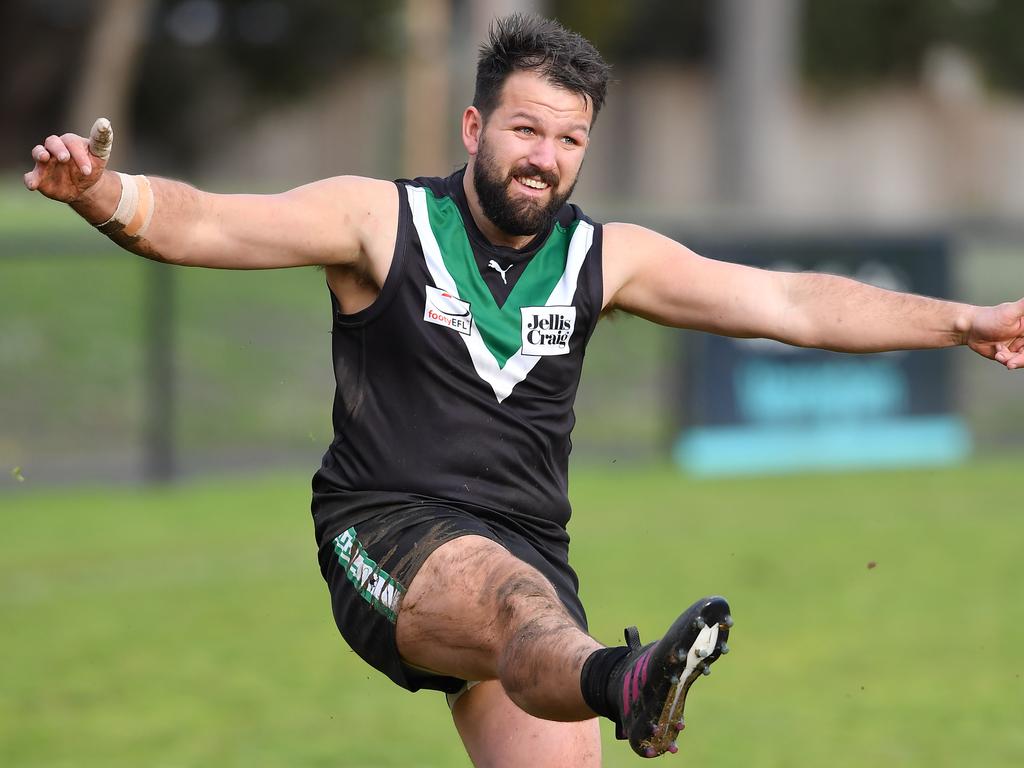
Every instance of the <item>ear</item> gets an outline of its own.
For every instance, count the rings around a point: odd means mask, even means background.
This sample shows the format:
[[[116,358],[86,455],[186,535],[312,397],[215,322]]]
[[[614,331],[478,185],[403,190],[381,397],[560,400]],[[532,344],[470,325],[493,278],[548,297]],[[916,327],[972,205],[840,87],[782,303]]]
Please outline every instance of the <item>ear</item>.
[[[478,149],[481,135],[483,130],[484,118],[476,107],[470,106],[464,112],[462,119],[462,140],[467,152],[471,156],[476,156]]]

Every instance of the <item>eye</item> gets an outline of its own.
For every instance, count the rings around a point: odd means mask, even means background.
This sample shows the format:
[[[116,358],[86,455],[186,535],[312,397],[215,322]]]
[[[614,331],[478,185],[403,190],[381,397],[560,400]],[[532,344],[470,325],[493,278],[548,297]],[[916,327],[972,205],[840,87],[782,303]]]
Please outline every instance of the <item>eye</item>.
[[[562,142],[568,145],[573,146],[577,146],[581,143],[574,138],[570,136],[562,136]]]
[[[533,136],[535,132],[532,127],[526,126],[521,126],[514,129],[518,132],[524,135]]]

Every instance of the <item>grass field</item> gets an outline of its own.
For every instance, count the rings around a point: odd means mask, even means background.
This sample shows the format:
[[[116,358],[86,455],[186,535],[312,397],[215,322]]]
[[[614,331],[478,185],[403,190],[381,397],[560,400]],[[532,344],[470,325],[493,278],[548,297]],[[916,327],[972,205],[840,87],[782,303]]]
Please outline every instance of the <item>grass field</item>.
[[[729,655],[694,689],[680,755],[664,757],[664,765],[770,767],[1018,766],[1024,751],[1024,602],[1021,598],[1019,460],[1001,460],[951,470],[705,481],[689,480],[666,469],[624,470],[612,465],[574,475],[573,548],[594,635],[615,643],[625,623],[637,623],[644,638],[654,638],[683,606],[700,594],[721,591],[731,599],[737,621]],[[22,767],[467,766],[440,694],[405,694],[359,662],[337,636],[316,564],[307,507],[305,474],[226,479],[167,490],[21,491],[0,496],[0,616],[3,668],[0,690],[0,765]],[[635,765],[638,760],[605,729],[607,766]]]

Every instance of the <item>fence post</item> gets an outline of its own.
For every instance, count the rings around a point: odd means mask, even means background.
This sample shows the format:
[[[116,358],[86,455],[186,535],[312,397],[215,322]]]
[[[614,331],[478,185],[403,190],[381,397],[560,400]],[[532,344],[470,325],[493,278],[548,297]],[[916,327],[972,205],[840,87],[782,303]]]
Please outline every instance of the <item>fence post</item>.
[[[147,346],[144,353],[145,367],[143,473],[145,482],[164,484],[174,480],[178,471],[175,444],[175,371],[176,367],[175,330],[176,319],[175,276],[173,268],[162,264],[148,264],[146,272],[143,343]]]

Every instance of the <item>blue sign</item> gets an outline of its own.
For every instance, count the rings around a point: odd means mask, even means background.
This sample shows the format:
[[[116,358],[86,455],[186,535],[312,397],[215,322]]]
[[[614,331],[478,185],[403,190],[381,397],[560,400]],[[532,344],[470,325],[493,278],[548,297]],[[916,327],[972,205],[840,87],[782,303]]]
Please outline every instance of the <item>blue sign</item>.
[[[942,464],[960,461],[969,454],[972,440],[961,418],[953,412],[950,356],[939,350],[853,355],[798,348],[763,339],[737,339],[690,333],[685,343],[681,430],[673,451],[678,464],[697,474],[733,474],[880,466]],[[841,274],[882,287],[939,297],[949,294],[949,240],[937,237],[911,238],[819,237],[702,243],[694,248],[709,257],[773,269]]]

